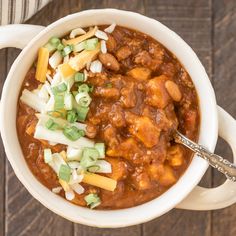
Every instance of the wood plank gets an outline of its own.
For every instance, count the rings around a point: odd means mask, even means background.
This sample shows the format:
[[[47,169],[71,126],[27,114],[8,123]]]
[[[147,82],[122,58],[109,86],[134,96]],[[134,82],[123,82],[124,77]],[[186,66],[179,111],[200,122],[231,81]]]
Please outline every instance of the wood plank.
[[[6,172],[6,182],[7,186],[6,191],[6,235],[9,236],[41,235],[46,236],[46,235],[55,236],[73,235],[73,223],[70,222],[53,213],[47,209],[43,206],[29,194],[16,177],[9,163],[7,163]],[[26,23],[35,24],[46,25],[65,15],[69,14],[70,5],[69,7],[70,2],[64,1],[53,1],[44,8],[36,15]],[[19,50],[13,49],[9,49],[8,58],[8,70],[19,52]]]
[[[194,50],[200,58],[210,77],[212,73],[211,62],[211,2],[203,0],[198,1],[190,0],[191,1],[181,0],[178,1],[172,0],[167,1],[163,0],[154,1],[156,0],[146,0],[145,3],[146,15],[156,19],[163,23],[180,35]],[[143,235],[159,235],[166,236],[173,235],[171,236],[186,235],[210,235],[211,229],[211,212],[201,212],[178,210],[172,210],[171,212],[157,219],[143,225]],[[209,169],[200,185],[207,186],[211,186],[211,170]]]
[[[0,190],[1,188],[0,195],[0,235],[4,235],[5,229],[5,164],[6,156],[4,150],[2,139],[0,141]],[[2,49],[4,50],[0,50],[0,62],[1,60],[0,67],[0,72],[1,70],[0,77],[0,90],[2,93],[2,88],[5,80],[6,74],[6,65],[7,53],[7,49]]]
[[[235,75],[236,71],[235,63],[236,57],[235,53],[236,47],[235,41],[236,35],[236,2],[233,0],[223,1],[225,0],[213,0],[213,13],[214,19],[213,24],[214,28],[213,55],[214,87],[216,92],[217,102],[221,106],[234,117],[236,117],[236,107],[235,105],[236,95],[235,91],[236,85]],[[236,227],[235,223],[236,213],[236,204],[235,204],[227,208],[219,210],[213,212],[212,227],[212,235],[217,236],[225,236],[223,235],[231,236],[236,235]],[[232,161],[232,152],[226,142],[219,140],[217,145],[216,152],[225,157],[231,157]],[[216,186],[224,182],[225,180],[224,176],[214,171],[213,185]]]

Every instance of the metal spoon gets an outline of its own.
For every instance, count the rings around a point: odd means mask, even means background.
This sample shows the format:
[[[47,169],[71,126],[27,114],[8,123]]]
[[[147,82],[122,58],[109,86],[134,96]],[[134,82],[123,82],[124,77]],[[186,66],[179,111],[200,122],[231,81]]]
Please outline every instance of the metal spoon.
[[[214,168],[215,168],[226,176],[226,178],[232,181],[236,182],[236,165],[223,158],[220,156],[210,152],[207,149],[200,145],[192,141],[179,132],[177,130],[174,135],[174,138],[176,142],[182,144],[193,151],[194,152],[199,156],[208,161],[209,164]]]

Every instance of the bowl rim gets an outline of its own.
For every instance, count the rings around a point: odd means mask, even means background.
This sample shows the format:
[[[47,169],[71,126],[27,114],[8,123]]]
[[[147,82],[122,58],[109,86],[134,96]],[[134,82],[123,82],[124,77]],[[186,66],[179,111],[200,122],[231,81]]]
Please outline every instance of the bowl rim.
[[[37,180],[30,179],[26,175],[30,173],[23,173],[20,166],[17,165],[14,159],[15,154],[13,149],[10,144],[11,138],[4,126],[7,122],[7,115],[3,112],[7,111],[7,95],[11,88],[14,75],[18,68],[20,63],[29,52],[32,46],[38,42],[44,36],[53,29],[58,27],[62,24],[68,23],[74,19],[82,16],[86,17],[98,14],[118,14],[121,16],[142,20],[148,24],[152,24],[157,26],[173,40],[177,40],[180,45],[187,51],[193,62],[198,66],[199,74],[203,80],[209,95],[207,104],[211,106],[211,111],[212,115],[210,124],[205,124],[204,128],[209,131],[204,136],[201,130],[199,139],[210,151],[214,151],[218,134],[218,122],[215,95],[205,70],[197,56],[188,44],[174,32],[158,21],[134,12],[108,8],[106,9],[99,9],[83,11],[66,16],[56,21],[49,25],[30,41],[28,45],[24,48],[13,64],[10,70],[3,88],[1,103],[1,112],[0,116],[1,122],[1,133],[6,153],[13,169],[18,178],[32,195],[35,198],[45,206],[45,207],[71,221],[91,226],[102,227],[123,227],[146,222],[151,220],[165,213],[174,207],[185,198],[198,183],[204,174],[209,164],[200,158],[195,156],[189,167],[175,185],[157,198],[138,206],[119,210],[92,210],[78,206],[72,204],[60,197],[52,193]],[[74,214],[73,210],[78,210],[79,214]],[[196,165],[198,168],[198,172],[194,173]],[[166,199],[171,199],[171,202],[166,203]],[[211,135],[210,139],[207,139],[206,135]],[[156,211],[152,211],[154,207],[158,207]],[[200,111],[204,105],[200,104]],[[49,195],[45,200],[45,194]],[[34,186],[35,181],[39,183]],[[207,107],[205,107],[205,112],[207,111]],[[189,177],[192,181],[188,181]],[[33,177],[34,175],[30,172]]]

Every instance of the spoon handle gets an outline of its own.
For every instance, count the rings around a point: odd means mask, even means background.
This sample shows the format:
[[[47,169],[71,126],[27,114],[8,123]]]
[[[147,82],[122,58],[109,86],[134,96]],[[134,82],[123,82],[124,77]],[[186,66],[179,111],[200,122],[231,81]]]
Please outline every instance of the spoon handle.
[[[174,135],[174,138],[176,142],[182,144],[190,149],[203,159],[207,160],[210,165],[214,168],[215,168],[226,176],[226,178],[232,181],[236,182],[236,165],[223,158],[220,156],[210,152],[207,149],[200,145],[192,141],[177,131],[176,131]]]

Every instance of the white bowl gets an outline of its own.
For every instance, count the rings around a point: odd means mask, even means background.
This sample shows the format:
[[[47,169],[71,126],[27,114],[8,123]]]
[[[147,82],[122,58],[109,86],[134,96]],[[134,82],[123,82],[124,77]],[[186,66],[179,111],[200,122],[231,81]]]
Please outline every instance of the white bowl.
[[[36,57],[38,48],[46,43],[51,36],[63,36],[76,27],[85,27],[93,25],[110,24],[114,22],[119,25],[138,30],[151,36],[161,43],[173,53],[174,53],[189,73],[196,87],[199,97],[201,120],[199,142],[212,151],[214,150],[218,135],[218,122],[217,107],[214,92],[204,68],[196,55],[190,47],[175,33],[159,22],[136,13],[111,9],[102,9],[100,10],[89,10],[66,16],[43,29],[35,26],[12,26],[0,27],[0,48],[4,46],[22,46],[30,39],[32,35],[38,34],[30,40],[13,64],[6,80],[3,90],[1,102],[1,133],[6,153],[9,160],[18,178],[33,196],[45,206],[49,209],[69,220],[82,224],[100,227],[122,227],[145,222],[162,215],[176,206],[191,192],[198,183],[204,174],[208,166],[206,161],[196,156],[193,159],[190,165],[184,174],[174,186],[157,198],[144,204],[131,208],[119,210],[92,210],[74,205],[50,191],[37,180],[29,169],[23,156],[17,136],[16,125],[16,112],[17,102],[21,85],[26,74]],[[197,188],[185,202],[180,205],[184,208],[201,209],[211,209],[223,207],[236,201],[235,188],[227,182],[217,190],[220,194],[220,198],[212,204],[212,194],[211,190]],[[235,130],[235,121],[221,109],[220,113],[223,124],[222,126],[229,131],[224,137],[233,140],[231,129]],[[228,196],[227,203],[222,190],[228,189],[229,185],[233,191],[232,195]],[[13,29],[14,35],[9,34]]]

